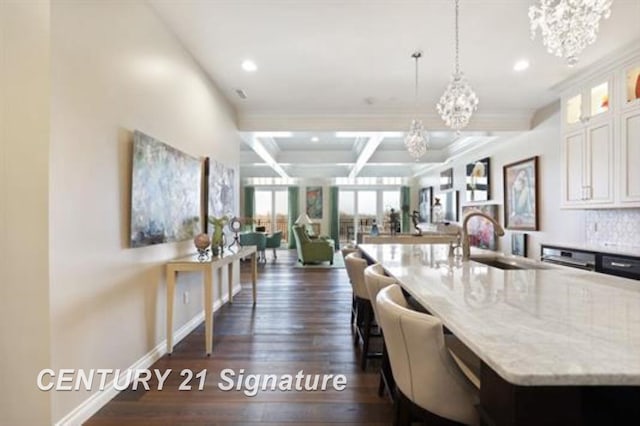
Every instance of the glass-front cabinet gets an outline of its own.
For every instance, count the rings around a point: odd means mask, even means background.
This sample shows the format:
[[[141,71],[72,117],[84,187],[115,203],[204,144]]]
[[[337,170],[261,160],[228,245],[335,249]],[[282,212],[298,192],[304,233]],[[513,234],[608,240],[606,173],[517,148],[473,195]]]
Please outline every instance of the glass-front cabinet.
[[[640,61],[625,68],[623,78],[623,109],[633,108],[639,106],[640,106]]]
[[[569,130],[577,128],[588,124],[594,120],[605,119],[610,117],[613,82],[612,76],[609,75],[595,80],[563,98],[564,120],[565,129]]]

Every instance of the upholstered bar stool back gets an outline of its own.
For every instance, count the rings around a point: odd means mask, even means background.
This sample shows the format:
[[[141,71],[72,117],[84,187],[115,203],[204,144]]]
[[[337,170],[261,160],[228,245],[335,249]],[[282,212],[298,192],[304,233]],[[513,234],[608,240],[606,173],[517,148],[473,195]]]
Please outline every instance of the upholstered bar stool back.
[[[345,259],[345,266],[350,280],[353,287],[354,294],[359,298],[369,300],[369,295],[364,282],[364,271],[367,266],[366,260],[362,258],[361,254],[358,252],[354,252],[347,255]]]
[[[380,264],[376,263],[367,267],[364,272],[365,285],[370,298],[376,321],[380,324],[376,304],[376,298],[379,291],[388,286],[396,283],[396,280],[390,277],[385,275],[384,270]]]
[[[474,425],[480,423],[475,406],[478,402],[477,391],[469,381],[452,358],[445,345],[442,322],[435,317],[408,309],[406,301],[398,285],[390,285],[379,292],[376,300],[379,317],[381,323],[395,381],[402,394],[417,406],[442,418],[465,424]]]

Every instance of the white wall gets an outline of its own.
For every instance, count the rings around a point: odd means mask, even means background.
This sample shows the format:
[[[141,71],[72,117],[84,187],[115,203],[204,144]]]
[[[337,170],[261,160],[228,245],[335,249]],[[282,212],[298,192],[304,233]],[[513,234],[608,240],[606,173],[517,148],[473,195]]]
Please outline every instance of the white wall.
[[[138,129],[189,154],[202,157],[207,156],[232,166],[238,166],[240,140],[236,130],[234,112],[201,69],[145,2],[67,1],[53,0],[51,14],[52,89],[50,213],[51,257],[51,354],[53,368],[127,368],[165,339],[165,260],[195,251],[191,241],[132,249],[128,248],[130,193],[130,155],[133,130]],[[173,329],[178,328],[202,311],[202,277],[197,274],[180,274]],[[53,420],[58,420],[89,396],[83,392],[59,392],[52,395]],[[217,285],[213,292],[217,298],[226,293],[225,286]],[[190,291],[191,302],[183,305],[181,293]],[[33,160],[24,158],[31,171]]]
[[[554,103],[540,110],[534,118],[533,129],[511,138],[486,145],[475,152],[465,155],[421,178],[418,185],[412,188],[412,202],[417,200],[419,188],[427,186],[437,187],[440,172],[450,167],[454,167],[454,189],[460,191],[460,204],[465,205],[465,165],[488,156],[491,160],[491,199],[488,204],[499,204],[499,222],[504,225],[503,202],[503,166],[517,161],[539,155],[538,171],[539,179],[539,231],[525,231],[528,235],[528,257],[539,257],[540,243],[547,242],[571,242],[584,243],[586,238],[585,223],[585,212],[576,210],[561,210],[559,206],[561,197],[560,190],[560,147],[560,103]],[[507,230],[500,242],[500,250],[510,254],[510,239],[511,231]],[[435,193],[440,192],[434,188]]]
[[[35,384],[36,373],[50,365],[49,298],[48,192],[49,178],[49,11],[48,1],[0,1],[0,384],[0,425],[46,425],[52,422],[49,395],[38,390]]]

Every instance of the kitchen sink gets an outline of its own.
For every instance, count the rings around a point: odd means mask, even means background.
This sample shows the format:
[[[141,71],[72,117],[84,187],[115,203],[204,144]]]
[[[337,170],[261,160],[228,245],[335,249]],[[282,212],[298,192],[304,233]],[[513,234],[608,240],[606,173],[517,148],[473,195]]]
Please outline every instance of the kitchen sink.
[[[487,257],[471,257],[470,260],[489,266],[504,270],[519,270],[542,269],[551,269],[544,265],[538,264],[531,262],[522,262],[515,260],[507,258]]]

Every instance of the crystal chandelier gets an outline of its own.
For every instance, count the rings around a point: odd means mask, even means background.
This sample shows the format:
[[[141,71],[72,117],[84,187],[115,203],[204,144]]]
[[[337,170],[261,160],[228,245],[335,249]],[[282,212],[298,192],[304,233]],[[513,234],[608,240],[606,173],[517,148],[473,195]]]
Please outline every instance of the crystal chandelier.
[[[451,80],[437,105],[438,112],[448,127],[455,130],[459,134],[461,129],[467,126],[473,113],[477,109],[479,101],[477,96],[467,81],[464,75],[460,70],[459,63],[459,0],[455,0],[455,70],[451,77]]]
[[[578,60],[578,54],[587,46],[595,42],[599,28],[600,18],[608,18],[611,13],[610,9],[612,0],[539,0],[539,6],[531,6],[528,13],[531,25],[531,38],[535,39],[536,31],[540,27],[543,42],[548,52],[556,56],[566,58],[569,66],[575,65]]]
[[[428,135],[424,130],[424,127],[421,120],[413,119],[411,123],[409,131],[405,138],[405,145],[411,157],[418,161],[421,157],[425,155],[427,151]],[[418,87],[418,59],[422,56],[421,52],[413,52],[412,57],[415,61],[415,107],[417,112]]]

